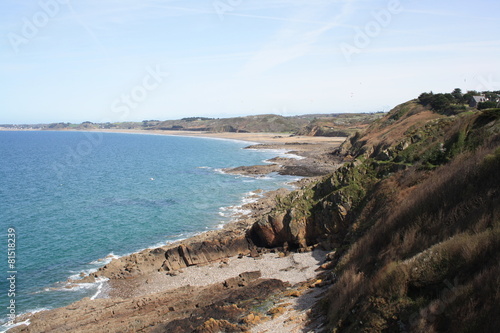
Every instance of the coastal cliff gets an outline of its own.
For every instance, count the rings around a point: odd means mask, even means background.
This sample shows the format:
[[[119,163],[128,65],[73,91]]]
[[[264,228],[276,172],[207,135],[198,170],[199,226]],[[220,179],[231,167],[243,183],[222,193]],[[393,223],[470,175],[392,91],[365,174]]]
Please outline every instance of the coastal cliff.
[[[331,270],[326,279],[330,286],[327,295],[317,306],[317,314],[324,314],[325,331],[344,332],[421,332],[454,331],[494,332],[500,325],[497,314],[500,309],[500,223],[500,110],[470,111],[449,116],[434,112],[413,100],[397,107],[382,119],[373,123],[364,133],[355,133],[335,153],[347,163],[336,172],[305,188],[278,199],[276,208],[253,225],[249,235],[257,245],[267,247],[287,245],[302,248],[318,243],[333,251],[329,257]]]
[[[81,281],[90,282],[103,277],[109,278],[111,287],[122,291],[107,299],[83,300],[67,307],[33,315],[29,326],[15,327],[12,332],[64,331],[70,327],[75,332],[96,331],[97,323],[87,318],[98,313],[99,322],[106,322],[106,331],[140,332],[236,332],[250,330],[267,321],[279,320],[288,311],[301,311],[299,329],[330,332],[433,332],[444,331],[493,332],[499,327],[500,279],[500,109],[468,110],[450,115],[437,112],[413,100],[398,106],[364,130],[351,136],[339,147],[327,152],[332,161],[342,161],[342,167],[332,166],[332,172],[306,182],[296,191],[279,191],[254,204],[252,214],[219,231],[213,231],[167,247],[151,249],[115,260]],[[313,250],[320,259],[317,275],[292,285],[278,278],[264,278],[264,269],[257,273],[247,272],[206,287],[185,286],[178,289],[140,295],[130,291],[140,284],[152,284],[155,278],[165,285],[172,278],[191,267],[214,265],[224,270],[230,257],[248,258],[255,261],[270,254],[293,261],[278,274],[301,266],[293,253]],[[265,306],[298,297],[308,307]],[[323,296],[310,303],[305,302],[308,291],[318,289]],[[289,323],[298,323],[288,317]]]

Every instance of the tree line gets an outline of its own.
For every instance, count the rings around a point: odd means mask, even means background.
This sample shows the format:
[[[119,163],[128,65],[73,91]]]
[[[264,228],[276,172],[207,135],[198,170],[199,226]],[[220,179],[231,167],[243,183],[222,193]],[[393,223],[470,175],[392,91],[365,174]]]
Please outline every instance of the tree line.
[[[435,94],[431,91],[422,93],[418,98],[418,102],[422,105],[431,107],[434,111],[448,115],[466,111],[467,107],[474,96],[484,96],[487,101],[481,102],[477,105],[478,110],[497,107],[500,100],[500,91],[486,91],[481,93],[474,90],[471,90],[464,94],[460,88],[456,88],[450,93],[441,93]]]

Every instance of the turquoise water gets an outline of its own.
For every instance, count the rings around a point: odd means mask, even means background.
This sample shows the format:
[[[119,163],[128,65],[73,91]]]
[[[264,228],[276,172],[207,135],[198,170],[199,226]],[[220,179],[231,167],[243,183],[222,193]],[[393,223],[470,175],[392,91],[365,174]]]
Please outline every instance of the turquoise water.
[[[269,190],[284,186],[294,178],[279,176],[253,178],[221,173],[220,168],[259,164],[265,160],[277,156],[276,152],[241,149],[249,144],[235,141],[171,136],[129,134],[37,131],[29,132],[0,132],[0,244],[3,244],[0,259],[3,278],[0,285],[0,303],[3,310],[15,298],[16,314],[62,306],[86,296],[93,296],[99,284],[89,284],[67,289],[64,280],[94,270],[114,257],[129,254],[145,248],[159,246],[204,231],[217,228],[231,220],[229,206],[241,205],[251,191],[258,189]],[[16,241],[14,267],[8,267],[8,228],[13,228]],[[16,270],[15,297],[7,297],[10,284],[7,278],[12,268]],[[5,321],[8,309],[0,317]]]

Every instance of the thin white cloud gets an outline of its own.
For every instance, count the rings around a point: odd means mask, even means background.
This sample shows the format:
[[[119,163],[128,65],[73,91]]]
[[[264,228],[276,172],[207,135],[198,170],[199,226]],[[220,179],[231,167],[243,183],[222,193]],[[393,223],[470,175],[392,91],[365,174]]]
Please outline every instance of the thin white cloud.
[[[265,72],[277,66],[308,54],[314,45],[323,34],[337,27],[345,25],[342,23],[351,15],[354,10],[354,5],[355,0],[344,1],[339,13],[329,22],[324,23],[321,27],[313,30],[303,30],[304,28],[299,26],[298,21],[302,21],[302,19],[293,17],[289,21],[293,23],[283,26],[264,47],[254,55],[244,67],[242,71],[242,75],[253,75]],[[329,9],[324,7],[319,9],[315,14],[319,13],[323,10]]]
[[[440,16],[449,17],[466,18],[469,20],[473,19],[476,20],[491,20],[495,21],[498,20],[498,17],[493,17],[477,16],[473,14],[476,13],[472,11],[466,14],[462,13],[450,12],[437,11],[427,10],[407,9],[403,9],[403,12],[406,13],[420,14],[428,16]]]
[[[318,25],[327,25],[331,23],[326,21],[308,20],[295,18],[285,17],[278,17],[261,15],[257,15],[237,13],[228,12],[223,15],[233,16],[244,17],[258,19],[266,20],[279,21],[297,23],[308,23]],[[351,28],[355,27],[354,25],[344,24],[340,24],[340,22],[337,26],[347,27]]]
[[[483,51],[494,50],[498,51],[500,46],[500,40],[496,40],[492,41],[476,41],[472,42],[452,43],[445,43],[424,45],[404,46],[395,47],[377,48],[367,48],[365,51],[368,53],[385,53],[408,52],[414,53],[415,52],[424,52],[426,53],[431,52],[442,51],[451,52],[456,54],[456,52],[463,53],[467,52],[469,50],[474,50],[476,52],[480,49]]]

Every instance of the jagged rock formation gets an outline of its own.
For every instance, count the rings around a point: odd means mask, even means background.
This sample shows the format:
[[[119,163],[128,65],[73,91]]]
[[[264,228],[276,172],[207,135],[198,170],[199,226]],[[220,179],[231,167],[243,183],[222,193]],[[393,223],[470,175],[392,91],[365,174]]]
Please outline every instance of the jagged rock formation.
[[[185,267],[204,264],[232,256],[250,254],[251,244],[247,241],[246,237],[235,237],[233,238],[226,238],[218,240],[206,241],[189,245],[181,245],[175,248],[165,251],[165,260],[162,265],[162,269],[166,271],[174,271]]]
[[[167,246],[163,248],[149,249],[114,260],[94,273],[81,280],[73,281],[78,283],[85,282],[94,282],[95,278],[102,277],[113,279],[125,279],[160,271],[175,271],[190,266],[207,264],[228,257],[240,255],[247,255],[256,250],[252,242],[248,240],[244,232],[231,229],[219,232],[213,231],[199,237],[195,237],[178,245]]]

